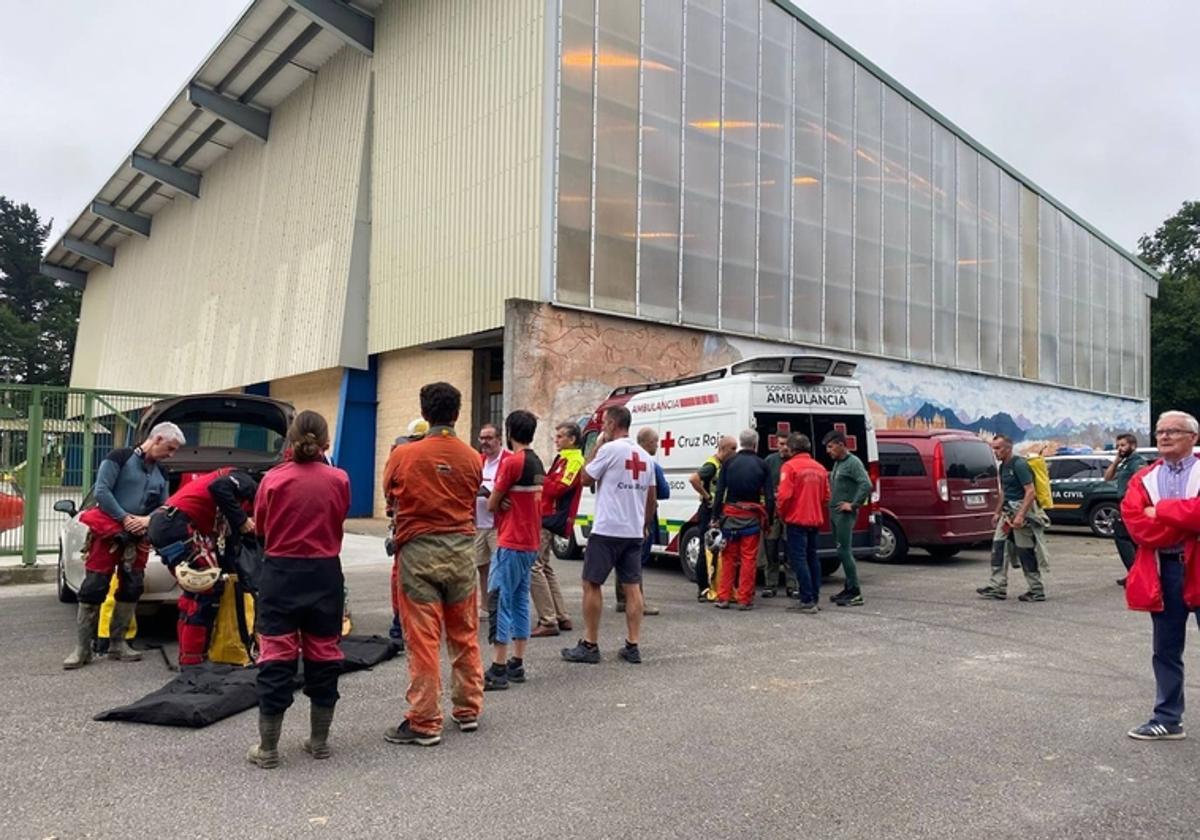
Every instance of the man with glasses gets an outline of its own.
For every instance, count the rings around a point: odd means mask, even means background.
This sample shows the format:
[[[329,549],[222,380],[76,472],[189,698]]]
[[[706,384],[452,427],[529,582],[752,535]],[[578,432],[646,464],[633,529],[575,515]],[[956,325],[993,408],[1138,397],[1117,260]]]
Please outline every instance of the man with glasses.
[[[1007,585],[1007,548],[1009,541],[1013,543],[1029,589],[1017,599],[1023,602],[1040,602],[1046,599],[1037,549],[1037,545],[1049,520],[1037,503],[1033,473],[1025,458],[1014,454],[1011,438],[998,434],[992,440],[991,447],[998,463],[1001,500],[993,516],[993,523],[996,527],[993,538],[991,565],[992,574],[988,584],[975,590],[981,598],[1005,601]]]
[[[483,481],[476,499],[476,533],[474,541],[475,561],[478,573],[480,598],[487,598],[488,569],[497,547],[497,538],[493,513],[488,510],[487,500],[494,486],[496,474],[503,460],[510,454],[503,444],[498,430],[495,425],[489,423],[482,426],[478,440],[481,458]],[[481,617],[487,617],[487,612],[481,612]]]
[[[1138,549],[1131,577],[1138,578],[1140,570],[1157,567],[1162,596],[1144,604],[1145,589],[1130,582],[1125,590],[1129,607],[1151,611],[1153,627],[1153,668],[1156,685],[1156,700],[1151,720],[1126,733],[1136,740],[1177,740],[1185,737],[1182,721],[1184,710],[1184,673],[1183,654],[1189,616],[1195,613],[1200,624],[1200,507],[1200,471],[1193,451],[1200,436],[1200,424],[1194,416],[1180,411],[1167,411],[1158,418],[1155,433],[1160,460],[1132,477],[1122,504],[1122,519]]]
[[[1116,437],[1116,456],[1106,469],[1103,477],[1105,481],[1115,481],[1118,503],[1124,498],[1130,478],[1147,465],[1146,459],[1137,451],[1138,440],[1135,434],[1124,433]],[[1120,558],[1127,574],[1133,563],[1136,549],[1118,513],[1113,524],[1113,538]],[[1118,586],[1124,586],[1127,578],[1123,577],[1117,580]]]

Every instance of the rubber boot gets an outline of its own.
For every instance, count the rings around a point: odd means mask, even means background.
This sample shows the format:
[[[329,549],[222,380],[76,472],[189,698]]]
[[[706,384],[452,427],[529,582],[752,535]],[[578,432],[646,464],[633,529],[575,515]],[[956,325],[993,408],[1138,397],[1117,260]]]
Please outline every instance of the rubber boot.
[[[77,635],[75,648],[69,656],[63,661],[63,669],[70,670],[81,668],[92,660],[92,647],[99,621],[100,604],[88,604],[80,602],[78,606],[76,624]]]
[[[107,656],[110,660],[126,662],[138,661],[142,660],[142,654],[133,650],[127,645],[125,636],[136,608],[136,603],[117,601],[114,606],[109,628],[109,644]]]
[[[278,749],[278,744],[284,718],[284,713],[270,716],[260,713],[258,723],[260,741],[258,745],[251,747],[247,755],[247,760],[263,769],[273,769],[279,766],[280,760]]]
[[[303,749],[315,759],[327,759],[331,753],[328,743],[328,738],[334,714],[334,707],[328,707],[310,703],[310,737],[303,742]]]

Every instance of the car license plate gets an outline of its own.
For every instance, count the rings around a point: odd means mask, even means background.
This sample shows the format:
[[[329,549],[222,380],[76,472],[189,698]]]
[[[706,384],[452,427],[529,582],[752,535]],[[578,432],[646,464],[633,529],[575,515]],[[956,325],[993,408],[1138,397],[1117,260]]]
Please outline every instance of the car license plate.
[[[983,508],[986,504],[986,496],[972,494],[974,495],[964,495],[964,503],[966,507],[975,508]]]

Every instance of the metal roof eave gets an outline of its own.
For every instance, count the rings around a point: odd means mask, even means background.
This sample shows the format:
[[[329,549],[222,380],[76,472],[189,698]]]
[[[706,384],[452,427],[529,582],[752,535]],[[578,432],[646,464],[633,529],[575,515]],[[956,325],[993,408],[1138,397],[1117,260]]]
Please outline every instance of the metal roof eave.
[[[246,42],[241,56],[229,64],[228,77],[232,80],[263,55],[276,57],[268,69],[274,72],[260,76],[246,105],[267,112],[285,99],[308,78],[298,75],[284,85],[274,84],[287,67],[296,67],[312,73],[346,45],[345,37],[315,19],[312,9],[330,3],[353,10],[356,14],[371,19],[383,0],[356,0],[353,6],[340,0],[252,0],[197,66],[112,173],[43,255],[43,265],[54,270],[55,279],[71,278],[70,283],[102,263],[91,257],[104,253],[92,251],[90,256],[64,247],[67,240],[86,240],[85,233],[100,223],[106,228],[99,242],[85,242],[112,251],[131,234],[128,228],[95,211],[97,205],[144,216],[148,224],[157,210],[171,202],[180,189],[171,183],[162,183],[166,190],[145,193],[135,207],[117,207],[118,198],[122,198],[143,179],[148,184],[157,182],[151,176],[140,173],[131,165],[135,155],[153,159],[160,153],[148,145],[156,132],[169,138],[159,151],[166,152],[183,138],[196,134],[187,118],[167,119],[172,112],[191,114],[201,110],[189,100],[189,90],[194,85],[206,86],[203,78],[231,44]],[[216,155],[207,164],[177,167],[181,173],[198,177],[240,139],[241,129],[206,111],[213,119],[189,147],[189,159],[216,145]],[[285,47],[270,48],[270,42],[294,19],[306,22],[305,30],[318,27],[315,36],[307,39],[294,35]],[[269,105],[254,100],[266,88],[274,94]],[[244,32],[253,23],[262,23],[260,36]],[[141,210],[141,203],[158,205],[155,210]],[[62,264],[72,258],[72,265]]]

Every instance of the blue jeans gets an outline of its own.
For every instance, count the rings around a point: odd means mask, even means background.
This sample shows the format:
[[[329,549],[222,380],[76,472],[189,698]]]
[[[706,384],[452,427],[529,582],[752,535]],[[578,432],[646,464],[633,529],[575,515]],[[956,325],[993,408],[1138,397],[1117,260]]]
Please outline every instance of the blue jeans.
[[[1156,698],[1153,721],[1162,724],[1181,724],[1184,709],[1184,670],[1183,657],[1189,613],[1195,612],[1200,626],[1200,610],[1192,611],[1185,606],[1182,595],[1184,564],[1177,560],[1159,559],[1164,611],[1151,614],[1153,625],[1153,667],[1156,683]]]
[[[500,547],[493,556],[488,573],[488,591],[497,593],[497,614],[495,643],[507,645],[513,639],[528,639],[530,635],[530,584],[531,570],[537,555],[537,551],[521,551]]]
[[[819,594],[821,579],[821,566],[817,550],[818,528],[787,524],[786,549],[788,559],[796,579],[802,603],[816,603],[819,599]]]

